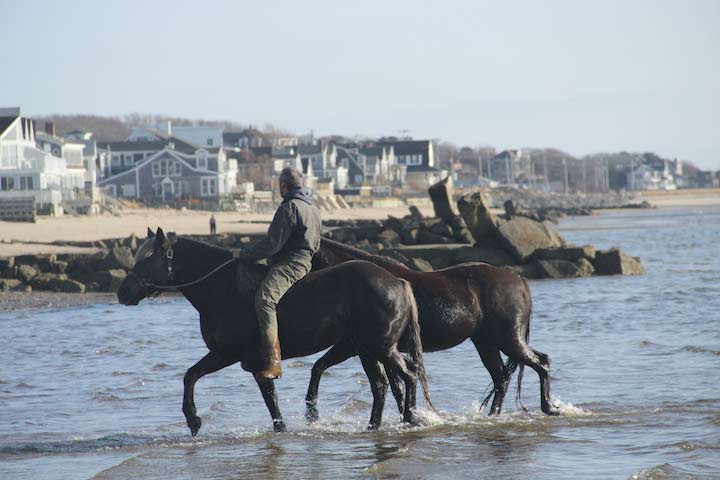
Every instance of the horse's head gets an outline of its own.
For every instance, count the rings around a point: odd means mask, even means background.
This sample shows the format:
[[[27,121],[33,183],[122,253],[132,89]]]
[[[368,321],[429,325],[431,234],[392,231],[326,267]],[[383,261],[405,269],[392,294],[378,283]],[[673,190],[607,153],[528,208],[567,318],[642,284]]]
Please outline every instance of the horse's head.
[[[162,291],[157,287],[171,284],[173,279],[173,247],[176,240],[173,233],[166,235],[160,227],[155,234],[148,227],[148,236],[144,243],[139,247],[135,257],[135,264],[119,288],[117,294],[119,302],[124,305],[137,305],[142,299],[158,295]]]

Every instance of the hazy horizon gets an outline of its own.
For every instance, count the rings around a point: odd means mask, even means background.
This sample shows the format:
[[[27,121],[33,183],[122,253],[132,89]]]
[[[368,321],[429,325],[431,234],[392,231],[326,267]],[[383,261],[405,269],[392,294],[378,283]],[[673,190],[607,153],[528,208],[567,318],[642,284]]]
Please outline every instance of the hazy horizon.
[[[3,76],[0,106],[20,106],[24,115],[71,114],[123,115],[135,112],[261,125],[267,122],[296,133],[374,136],[407,134],[417,138],[437,138],[463,146],[491,145],[497,148],[554,147],[577,156],[600,152],[647,151],[692,162],[704,168],[720,169],[720,3],[711,1],[672,2],[668,1],[604,2],[591,5],[566,1],[522,2],[500,5],[477,2],[365,2],[354,6],[330,2],[251,4],[228,2],[147,2],[99,3],[79,0],[68,4],[39,1],[24,5],[0,0],[0,13],[4,20],[0,68],[15,74]]]

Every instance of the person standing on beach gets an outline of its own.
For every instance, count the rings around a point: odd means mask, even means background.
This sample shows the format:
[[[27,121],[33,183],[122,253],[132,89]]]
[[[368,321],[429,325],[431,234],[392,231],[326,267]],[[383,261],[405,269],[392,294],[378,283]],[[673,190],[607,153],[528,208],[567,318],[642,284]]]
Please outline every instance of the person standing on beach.
[[[266,237],[246,249],[233,251],[233,256],[246,265],[268,258],[271,266],[255,295],[255,310],[260,329],[261,368],[255,373],[256,377],[272,379],[281,377],[281,355],[278,334],[276,307],[285,293],[310,271],[312,257],[319,250],[322,226],[320,212],[313,204],[311,197],[302,187],[300,171],[291,167],[285,167],[279,177],[280,191],[283,201],[276,211]]]
[[[211,236],[215,236],[216,234],[216,220],[213,213],[210,218],[209,225],[210,223],[210,234]]]

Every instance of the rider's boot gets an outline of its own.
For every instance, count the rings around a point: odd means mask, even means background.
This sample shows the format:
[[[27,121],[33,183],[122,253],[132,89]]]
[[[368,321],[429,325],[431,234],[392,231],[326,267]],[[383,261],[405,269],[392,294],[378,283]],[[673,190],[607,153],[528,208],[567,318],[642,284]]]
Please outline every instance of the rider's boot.
[[[277,327],[260,328],[260,340],[262,367],[254,376],[266,379],[276,379],[282,377],[281,360],[281,356],[280,345],[277,332]]]

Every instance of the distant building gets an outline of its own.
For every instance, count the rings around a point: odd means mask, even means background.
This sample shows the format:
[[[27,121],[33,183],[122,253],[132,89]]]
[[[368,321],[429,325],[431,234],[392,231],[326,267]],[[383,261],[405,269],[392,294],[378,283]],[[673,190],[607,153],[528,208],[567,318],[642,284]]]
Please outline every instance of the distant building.
[[[215,201],[220,197],[232,193],[237,183],[237,160],[228,158],[222,148],[196,145],[173,136],[158,140],[147,140],[138,135],[136,141],[98,143],[98,149],[110,159],[108,170],[99,184],[110,194],[122,198],[135,199],[150,203],[163,203],[197,199]]]
[[[19,108],[2,108],[0,112],[0,199],[33,196],[39,209],[50,209],[56,213],[63,202],[69,202],[81,199],[85,196],[85,170],[83,166],[83,143],[67,141],[54,135],[54,126],[49,121],[46,125],[46,131],[37,131],[35,121],[21,116]]]
[[[649,190],[676,190],[677,188],[674,182],[674,178],[670,168],[670,161],[664,160],[661,165],[649,162],[630,169],[627,175],[627,189],[632,190],[646,191]]]
[[[378,146],[392,148],[394,156],[395,162],[398,166],[406,167],[406,182],[416,185],[431,185],[439,181],[447,175],[447,172],[437,167],[435,157],[435,146],[431,140],[398,140],[396,141],[388,141],[378,142]]]

